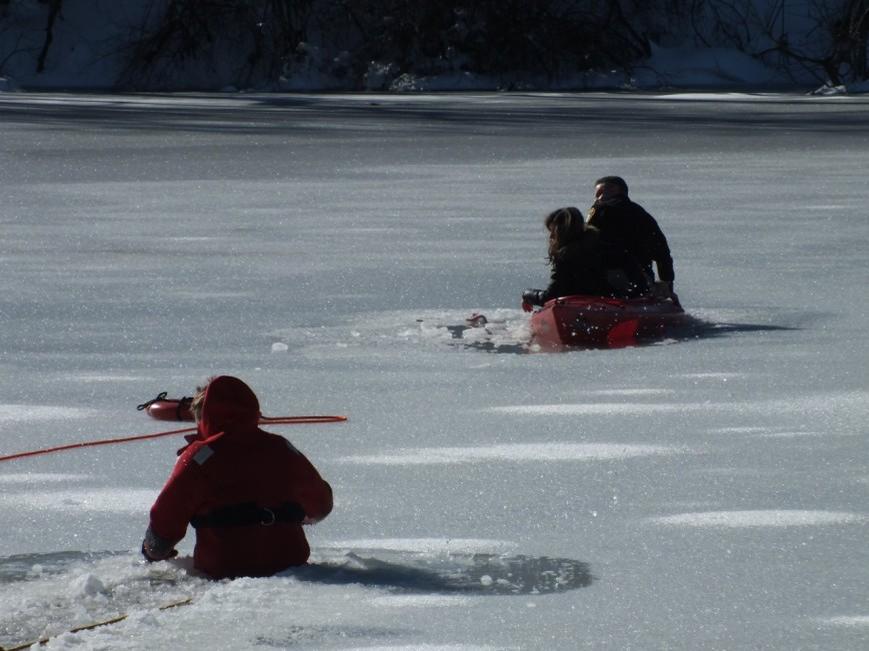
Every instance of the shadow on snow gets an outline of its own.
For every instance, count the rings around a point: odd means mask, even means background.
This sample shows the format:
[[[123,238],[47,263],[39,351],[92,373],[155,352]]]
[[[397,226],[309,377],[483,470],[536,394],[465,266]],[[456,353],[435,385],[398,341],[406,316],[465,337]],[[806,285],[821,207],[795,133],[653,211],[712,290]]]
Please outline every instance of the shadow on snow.
[[[380,550],[348,552],[338,559],[327,559],[281,573],[301,581],[328,584],[357,584],[411,594],[508,595],[557,593],[589,586],[593,580],[588,563],[565,558],[533,557],[521,555],[467,554],[430,555],[391,553]]]
[[[340,552],[325,551],[317,553],[308,565],[288,569],[278,575],[309,583],[336,585],[354,584],[412,594],[510,595],[556,593],[588,586],[594,581],[588,563],[571,559],[483,553],[461,553],[435,554],[372,549]],[[14,555],[0,559],[0,585],[15,583],[61,575],[71,571],[92,569],[98,561],[113,557],[129,556],[130,551],[77,552],[73,550],[47,553]],[[158,570],[138,578],[151,587],[173,586],[183,579],[178,570],[197,576],[190,557],[182,557],[169,562],[175,569],[167,570],[165,578]]]
[[[39,121],[53,127],[111,127],[120,129],[222,133],[259,133],[321,128],[327,120],[365,133],[386,119],[396,128],[416,133],[447,128],[456,132],[476,133],[483,129],[498,134],[504,129],[542,130],[572,128],[580,122],[593,131],[596,125],[617,123],[622,131],[654,134],[696,132],[726,133],[756,138],[757,131],[840,134],[850,138],[869,129],[864,99],[850,98],[833,106],[827,101],[788,95],[723,102],[701,99],[675,101],[662,94],[648,93],[514,93],[506,95],[496,93],[393,95],[254,93],[236,94],[216,93],[194,94],[153,93],[145,94],[80,93],[48,95],[49,101],[37,93],[12,93],[0,96],[0,120],[7,123]]]

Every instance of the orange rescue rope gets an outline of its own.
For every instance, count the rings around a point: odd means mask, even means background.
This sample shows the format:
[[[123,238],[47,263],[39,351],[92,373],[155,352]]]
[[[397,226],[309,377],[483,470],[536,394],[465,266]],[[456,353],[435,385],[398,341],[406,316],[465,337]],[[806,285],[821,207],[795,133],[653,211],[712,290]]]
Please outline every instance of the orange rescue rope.
[[[195,432],[196,426],[156,433],[82,442],[0,456],[0,462],[74,449],[152,439],[174,435]],[[262,416],[259,421],[264,424],[284,425],[297,424],[330,423],[347,421],[347,416],[298,416],[268,417]]]

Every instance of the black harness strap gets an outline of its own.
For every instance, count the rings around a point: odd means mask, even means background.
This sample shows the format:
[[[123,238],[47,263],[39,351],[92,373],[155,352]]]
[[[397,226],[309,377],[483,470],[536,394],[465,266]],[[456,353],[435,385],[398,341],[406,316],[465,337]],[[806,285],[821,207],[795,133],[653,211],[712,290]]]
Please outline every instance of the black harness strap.
[[[193,399],[192,397],[182,397],[178,402],[176,409],[176,419],[180,421],[185,420],[185,416],[186,412],[190,411],[190,407],[192,403]]]
[[[294,502],[286,502],[276,507],[259,507],[253,502],[249,502],[222,507],[203,515],[193,517],[190,522],[194,528],[219,528],[257,525],[264,526],[269,526],[279,523],[301,523],[305,517],[304,511],[300,505]]]

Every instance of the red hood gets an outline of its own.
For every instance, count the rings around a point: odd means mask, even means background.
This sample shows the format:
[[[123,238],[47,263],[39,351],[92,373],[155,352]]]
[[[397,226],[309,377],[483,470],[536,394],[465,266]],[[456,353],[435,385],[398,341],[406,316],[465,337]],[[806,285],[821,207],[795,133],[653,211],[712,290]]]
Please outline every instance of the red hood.
[[[209,383],[204,398],[198,430],[200,438],[207,438],[222,432],[252,430],[257,428],[260,415],[258,399],[251,389],[239,379],[229,376],[218,376]]]

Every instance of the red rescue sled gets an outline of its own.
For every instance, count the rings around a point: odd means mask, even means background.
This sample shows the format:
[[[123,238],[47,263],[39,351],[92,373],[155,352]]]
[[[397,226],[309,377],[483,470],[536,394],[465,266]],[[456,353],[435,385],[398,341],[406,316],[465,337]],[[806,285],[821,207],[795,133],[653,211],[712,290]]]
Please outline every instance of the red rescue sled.
[[[576,348],[619,348],[667,338],[694,321],[674,300],[649,297],[622,299],[583,295],[573,295],[550,300],[539,310],[534,313],[531,320],[532,344],[536,344],[541,350],[554,351]]]

